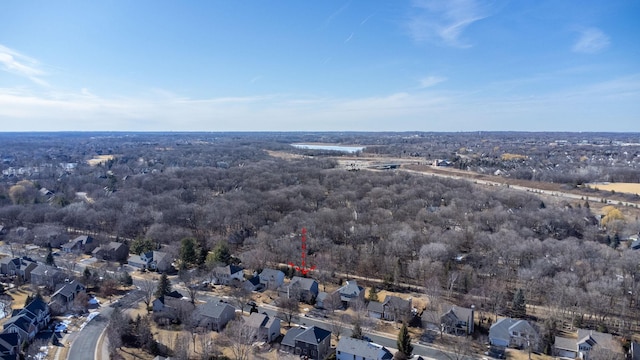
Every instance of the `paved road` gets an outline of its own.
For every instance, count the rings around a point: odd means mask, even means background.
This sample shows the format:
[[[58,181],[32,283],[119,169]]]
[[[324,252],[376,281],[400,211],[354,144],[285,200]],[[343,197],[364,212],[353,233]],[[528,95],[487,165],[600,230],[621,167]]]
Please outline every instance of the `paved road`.
[[[100,351],[103,349],[97,349],[99,339],[102,333],[108,325],[110,316],[113,311],[112,307],[105,304],[102,308],[99,315],[89,322],[81,331],[71,335],[69,340],[72,344],[67,359],[72,360],[94,360],[96,350]],[[138,302],[140,298],[140,292],[136,291],[131,291],[119,300],[119,304],[124,308],[128,307]]]
[[[98,316],[97,316],[92,320],[79,332],[71,335],[72,338],[74,334],[76,339],[71,339],[72,343],[67,359],[78,360],[91,360],[95,359],[95,353],[100,335],[107,325],[109,321],[109,317],[114,308],[104,307]]]

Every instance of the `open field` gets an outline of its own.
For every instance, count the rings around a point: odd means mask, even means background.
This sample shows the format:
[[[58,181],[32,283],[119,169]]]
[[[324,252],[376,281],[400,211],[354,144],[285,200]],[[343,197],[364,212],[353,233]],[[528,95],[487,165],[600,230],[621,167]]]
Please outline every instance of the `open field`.
[[[624,193],[636,194],[640,194],[640,183],[592,183],[587,185],[588,187],[601,190],[608,191],[612,191]]]
[[[113,155],[98,155],[93,158],[89,160],[87,160],[87,163],[91,166],[97,166],[98,164],[105,163],[110,160],[112,160],[116,157]]]

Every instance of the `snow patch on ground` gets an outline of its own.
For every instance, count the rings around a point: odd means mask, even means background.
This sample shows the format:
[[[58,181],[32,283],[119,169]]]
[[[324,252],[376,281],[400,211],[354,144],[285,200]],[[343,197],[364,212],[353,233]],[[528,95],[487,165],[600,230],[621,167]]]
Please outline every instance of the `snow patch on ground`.
[[[87,316],[84,322],[80,325],[79,329],[81,330],[94,318],[99,315],[99,312],[90,312]]]
[[[62,322],[58,323],[55,327],[55,332],[63,332],[67,329],[70,322],[69,320],[63,320]]]

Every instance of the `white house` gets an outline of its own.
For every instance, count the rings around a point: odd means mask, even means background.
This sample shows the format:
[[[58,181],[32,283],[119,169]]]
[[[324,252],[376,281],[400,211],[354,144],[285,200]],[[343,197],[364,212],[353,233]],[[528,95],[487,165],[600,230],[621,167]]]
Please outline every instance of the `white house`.
[[[382,346],[374,343],[363,340],[351,338],[352,337],[341,337],[336,349],[336,360],[390,360],[394,357],[389,350]]]
[[[502,347],[526,347],[531,346],[533,349],[537,347],[539,337],[538,333],[527,321],[509,318],[502,318],[492,325],[489,332],[489,338],[491,345]]]
[[[577,338],[568,338],[557,336],[555,337],[554,350],[555,355],[563,357],[585,359],[589,359],[589,354],[592,349],[597,346],[609,352],[617,352],[622,354],[622,350],[619,344],[615,342],[612,335],[590,330],[578,329]]]
[[[242,283],[244,280],[244,275],[243,268],[235,265],[228,265],[214,268],[212,272],[213,278],[215,283],[225,285],[230,285],[234,279],[239,283]]]

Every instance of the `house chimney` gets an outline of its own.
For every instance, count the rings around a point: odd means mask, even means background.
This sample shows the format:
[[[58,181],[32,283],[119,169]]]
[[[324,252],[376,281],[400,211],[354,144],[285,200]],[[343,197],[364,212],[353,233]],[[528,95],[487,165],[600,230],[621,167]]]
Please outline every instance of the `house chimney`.
[[[475,305],[471,305],[471,320],[468,325],[468,328],[469,334],[473,334],[474,330],[475,316]]]

